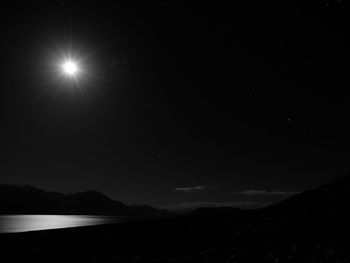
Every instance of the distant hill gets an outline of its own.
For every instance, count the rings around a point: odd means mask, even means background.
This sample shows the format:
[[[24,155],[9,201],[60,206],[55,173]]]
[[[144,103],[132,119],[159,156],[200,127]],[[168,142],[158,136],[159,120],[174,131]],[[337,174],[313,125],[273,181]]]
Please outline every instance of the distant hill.
[[[33,213],[40,214],[65,214],[66,210],[57,203],[56,200],[63,198],[63,194],[55,193],[49,193],[40,189],[29,186],[0,185],[0,214],[29,214]]]
[[[190,216],[196,217],[201,216],[225,216],[230,215],[228,216],[235,215],[240,215],[246,211],[243,210],[238,208],[230,207],[200,207],[187,214]]]
[[[111,199],[102,193],[95,191],[78,192],[73,194],[66,194],[55,192],[48,192],[31,186],[5,185],[0,185],[0,214],[80,214],[103,215],[138,216],[161,217],[172,215],[168,210],[154,208],[146,205],[127,205]],[[335,180],[316,189],[306,191],[295,195],[281,202],[268,207],[254,210],[245,210],[229,207],[204,208],[199,208],[189,212],[188,216],[199,217],[213,216],[218,217],[232,216],[242,218],[253,218],[257,220],[274,220],[287,219],[285,220],[305,219],[309,220],[323,218],[345,218],[350,211],[350,175],[346,175]]]
[[[127,205],[111,199],[102,193],[95,191],[89,191],[70,194],[66,194],[55,192],[48,192],[31,186],[5,185],[0,185],[0,214],[79,214],[102,215],[130,216],[162,217],[171,215],[170,211],[158,209],[148,206]]]
[[[273,222],[309,220],[322,219],[342,220],[345,218],[350,218],[347,214],[350,214],[350,175],[346,175],[338,178],[335,180],[316,189],[309,190],[292,196],[280,202],[264,208],[246,210],[242,209],[224,207],[206,208],[202,207],[195,210],[188,214],[189,216],[212,217],[230,217],[236,220],[241,220]]]
[[[281,202],[266,208],[266,211],[281,214],[281,213],[290,218],[310,218],[333,217],[338,216],[343,217],[350,213],[350,175],[346,175],[338,178],[337,179],[314,190],[309,190],[293,196]]]

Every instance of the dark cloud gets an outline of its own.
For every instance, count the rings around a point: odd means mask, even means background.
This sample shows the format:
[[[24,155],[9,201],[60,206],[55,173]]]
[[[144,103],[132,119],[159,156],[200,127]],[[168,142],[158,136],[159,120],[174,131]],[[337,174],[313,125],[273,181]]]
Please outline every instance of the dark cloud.
[[[190,193],[195,192],[199,192],[211,190],[222,188],[218,185],[209,185],[205,186],[199,185],[197,186],[193,186],[181,187],[177,187],[172,190],[177,191]]]
[[[269,205],[269,203],[262,203],[251,201],[243,201],[233,202],[229,201],[225,202],[226,201],[220,202],[214,202],[200,201],[198,202],[194,202],[184,203],[176,205],[163,207],[164,208],[171,210],[181,210],[194,209],[202,207],[230,207],[246,209],[260,208],[265,207]]]
[[[191,187],[178,187],[173,189],[173,190],[178,191],[190,193],[191,192],[195,192],[204,191],[205,189],[205,187],[203,186],[195,186]]]
[[[239,192],[235,192],[235,194],[250,196],[288,196],[300,193],[300,191],[283,191],[275,190],[271,191],[263,190],[255,190],[251,189],[253,190],[246,190]]]

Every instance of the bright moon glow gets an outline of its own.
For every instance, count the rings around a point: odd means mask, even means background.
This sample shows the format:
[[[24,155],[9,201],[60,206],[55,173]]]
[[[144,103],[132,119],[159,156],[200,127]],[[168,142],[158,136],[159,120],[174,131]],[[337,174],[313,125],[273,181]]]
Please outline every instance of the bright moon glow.
[[[71,76],[75,75],[78,71],[79,70],[77,64],[75,62],[71,61],[67,61],[63,63],[62,68],[64,73]]]
[[[52,80],[52,84],[71,88],[78,88],[90,86],[93,81],[92,77],[96,76],[91,72],[92,66],[90,59],[91,54],[84,54],[83,50],[77,49],[74,53],[71,47],[66,49],[62,48],[59,50],[47,50],[51,53],[46,66],[49,66],[49,71],[53,74]]]

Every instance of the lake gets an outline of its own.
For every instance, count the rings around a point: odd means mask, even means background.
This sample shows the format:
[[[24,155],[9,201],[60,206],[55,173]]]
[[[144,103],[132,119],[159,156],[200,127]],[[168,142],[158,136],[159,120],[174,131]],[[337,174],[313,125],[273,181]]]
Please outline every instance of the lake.
[[[129,221],[126,217],[104,216],[80,215],[0,215],[0,233],[11,233],[32,231],[52,229],[66,228],[84,226],[98,225],[105,224],[122,222]]]

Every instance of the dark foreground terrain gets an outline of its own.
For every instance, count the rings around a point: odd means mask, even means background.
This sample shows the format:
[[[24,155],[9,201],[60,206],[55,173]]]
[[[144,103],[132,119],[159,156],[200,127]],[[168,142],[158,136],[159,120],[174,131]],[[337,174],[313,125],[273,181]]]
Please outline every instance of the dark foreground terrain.
[[[239,222],[235,225],[231,225],[232,217],[220,218],[201,219],[197,218],[169,220],[138,223],[130,223],[69,229],[33,232],[17,234],[0,234],[1,246],[1,262],[320,262],[350,262],[350,231],[346,221],[319,220],[299,222],[294,224],[286,223],[265,223],[256,228],[254,222]]]
[[[350,219],[348,215],[350,210],[350,176],[344,176],[333,182],[318,189],[301,193],[278,204],[264,209],[247,211],[230,208],[223,209],[204,209],[198,210],[189,215],[176,218],[147,220],[148,221],[88,227],[34,232],[16,234],[0,234],[1,262],[276,262],[350,262]]]

